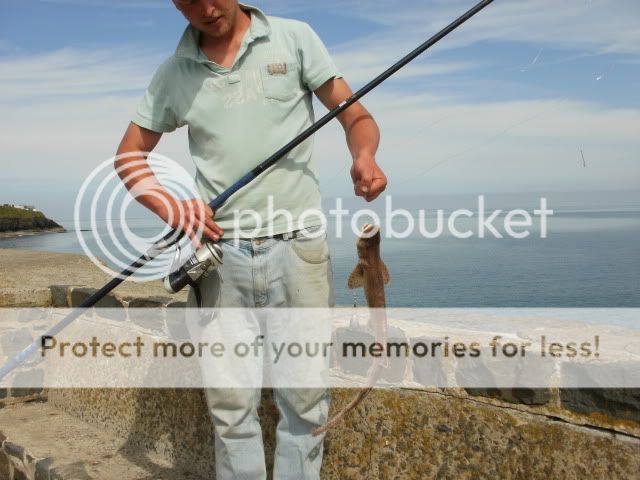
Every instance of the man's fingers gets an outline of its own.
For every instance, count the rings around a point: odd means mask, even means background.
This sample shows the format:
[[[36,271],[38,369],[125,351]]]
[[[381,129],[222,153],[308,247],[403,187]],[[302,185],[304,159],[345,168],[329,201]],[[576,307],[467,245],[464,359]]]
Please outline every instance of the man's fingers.
[[[221,237],[224,233],[223,229],[210,218],[212,217],[206,217],[204,220],[206,227],[207,227],[219,237]],[[213,240],[217,240],[220,238],[217,238]]]
[[[194,219],[194,227],[199,231],[206,237],[214,241],[219,241],[219,235],[214,230],[207,226],[205,222],[200,219]]]
[[[211,236],[207,234],[210,238],[213,236],[215,241],[219,240],[219,236],[220,238],[224,232],[213,220],[214,216],[214,212],[209,205],[201,201],[198,201],[198,209],[195,213],[198,220],[202,223],[212,232]]]
[[[184,212],[182,222],[181,228],[189,237],[194,245],[195,248],[198,249],[202,246],[200,239],[200,235],[198,234],[201,229],[201,223],[197,217],[198,208],[195,202],[190,204],[190,208],[189,208]]]
[[[369,168],[365,168],[361,173],[360,178],[358,182],[360,190],[365,197],[371,189],[371,186],[373,174],[372,170]]]
[[[371,187],[368,195],[366,198],[367,201],[371,201],[378,197],[386,188],[387,184],[387,179],[384,177],[379,177],[372,180]]]
[[[183,231],[185,232],[192,242],[193,244],[196,249],[200,249],[202,246],[202,244],[196,233],[190,224],[185,224],[183,227]]]

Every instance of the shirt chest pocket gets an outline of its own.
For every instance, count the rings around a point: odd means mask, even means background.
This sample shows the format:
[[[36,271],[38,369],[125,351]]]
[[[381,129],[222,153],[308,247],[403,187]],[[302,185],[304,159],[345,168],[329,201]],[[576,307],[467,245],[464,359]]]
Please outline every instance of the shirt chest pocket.
[[[261,67],[261,77],[264,95],[266,98],[279,101],[286,101],[292,99],[301,92],[298,67],[296,63],[277,62],[266,64]]]

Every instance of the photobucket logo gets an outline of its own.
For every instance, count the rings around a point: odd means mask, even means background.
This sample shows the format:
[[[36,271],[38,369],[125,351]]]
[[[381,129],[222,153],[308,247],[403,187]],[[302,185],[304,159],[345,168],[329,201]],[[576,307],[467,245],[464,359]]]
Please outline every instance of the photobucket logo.
[[[121,272],[126,269],[151,247],[154,242],[171,231],[170,226],[157,223],[158,228],[141,225],[141,218],[146,218],[146,212],[142,211],[142,217],[135,215],[133,206],[140,197],[165,207],[169,213],[168,224],[173,224],[175,219],[194,217],[194,212],[185,210],[197,208],[194,204],[187,202],[171,202],[170,199],[185,200],[198,198],[192,175],[174,161],[157,153],[129,152],[106,160],[96,167],[85,180],[77,195],[74,210],[74,224],[78,240],[85,253],[95,265],[111,276],[121,277]],[[174,249],[169,249],[129,277],[137,281],[148,281],[164,278],[173,266],[178,267],[173,261],[175,253]],[[193,246],[186,236],[177,243],[189,256]],[[202,237],[202,226],[193,229],[196,237]]]
[[[548,238],[548,218],[555,212],[549,208],[546,197],[540,197],[539,207],[530,212],[524,209],[503,210],[499,209],[487,210],[485,196],[481,195],[477,197],[477,207],[474,211],[464,208],[447,211],[440,208],[430,215],[422,208],[416,212],[401,208],[394,208],[392,195],[387,195],[385,199],[385,209],[382,215],[371,209],[360,209],[352,211],[345,209],[341,198],[336,198],[334,207],[329,210],[329,219],[322,210],[314,209],[305,210],[296,216],[291,211],[282,209],[274,210],[274,200],[273,196],[268,197],[266,219],[255,210],[234,210],[233,229],[236,240],[240,238],[251,238],[265,226],[270,237],[274,234],[273,225],[287,223],[286,231],[302,230],[305,225],[313,224],[323,226],[314,234],[323,235],[328,225],[332,225],[336,238],[343,238],[347,222],[353,236],[364,236],[361,230],[362,224],[371,223],[381,226],[384,238],[403,239],[418,235],[427,239],[433,239],[445,236],[461,239],[492,237],[498,239],[506,238],[521,239],[529,237],[534,227],[541,238]]]

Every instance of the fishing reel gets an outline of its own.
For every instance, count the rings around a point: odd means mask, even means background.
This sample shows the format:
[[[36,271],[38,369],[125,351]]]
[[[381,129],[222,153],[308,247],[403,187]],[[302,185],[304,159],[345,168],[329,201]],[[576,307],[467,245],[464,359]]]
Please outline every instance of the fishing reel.
[[[181,251],[179,247],[176,247],[176,254],[171,269],[171,273],[163,281],[166,291],[170,293],[177,293],[182,290],[185,286],[190,285],[194,286],[202,276],[216,270],[219,266],[223,264],[223,253],[221,247],[216,244],[206,242],[184,264],[180,265],[181,258]]]

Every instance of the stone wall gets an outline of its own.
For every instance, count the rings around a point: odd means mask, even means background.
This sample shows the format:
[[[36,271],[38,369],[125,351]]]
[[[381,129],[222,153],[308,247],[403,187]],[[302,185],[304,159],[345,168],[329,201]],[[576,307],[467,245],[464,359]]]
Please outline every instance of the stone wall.
[[[460,388],[453,384],[446,391],[460,397],[482,399],[491,404],[518,408],[523,411],[560,418],[573,423],[618,431],[640,436],[640,389],[547,388]],[[127,323],[132,331],[138,330],[144,334],[175,339],[188,337],[185,325],[175,322],[175,316],[168,322],[168,309],[185,307],[184,296],[179,298],[158,295],[146,297],[113,293],[106,296],[92,309],[108,320]],[[427,389],[437,381],[438,368],[446,368],[442,365],[436,365],[433,361],[421,362],[403,359],[398,365],[392,365],[388,372],[391,381],[416,389]],[[0,334],[0,361],[4,361],[18,352],[41,334],[46,326],[31,322],[27,325],[21,325],[18,317],[12,329],[3,328]],[[52,285],[41,296],[48,299],[48,305],[56,307],[77,307],[97,290],[93,288]],[[28,395],[34,391],[20,387],[24,382],[23,370],[34,371],[32,364],[25,369],[16,371],[11,391],[0,391],[0,397]],[[482,366],[481,362],[475,360],[471,362],[459,361],[452,364],[454,369],[453,377],[462,381],[468,376],[477,374],[478,365]],[[557,368],[560,375],[565,371],[575,374],[571,369],[581,368],[590,373],[595,367],[560,362]],[[365,375],[369,365],[362,366],[338,364],[336,368]],[[348,328],[339,328],[343,336],[353,331]],[[424,340],[424,338],[408,338],[409,343]],[[360,331],[355,330],[355,334],[362,335]]]

